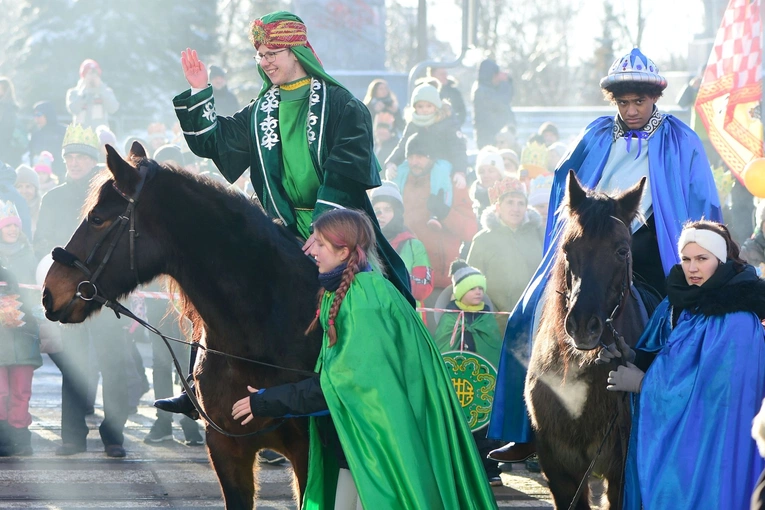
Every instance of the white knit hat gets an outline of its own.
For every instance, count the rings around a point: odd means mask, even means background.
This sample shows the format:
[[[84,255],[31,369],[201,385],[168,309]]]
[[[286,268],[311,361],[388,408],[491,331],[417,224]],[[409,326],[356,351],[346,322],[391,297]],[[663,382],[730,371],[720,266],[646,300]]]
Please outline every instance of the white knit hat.
[[[411,105],[413,106],[420,101],[425,101],[435,105],[437,109],[442,107],[442,102],[438,90],[431,85],[425,83],[416,87],[413,92],[412,95]]]
[[[499,152],[493,148],[483,148],[478,153],[476,157],[475,168],[476,170],[482,166],[489,165],[496,167],[504,176],[505,172],[504,160]]]

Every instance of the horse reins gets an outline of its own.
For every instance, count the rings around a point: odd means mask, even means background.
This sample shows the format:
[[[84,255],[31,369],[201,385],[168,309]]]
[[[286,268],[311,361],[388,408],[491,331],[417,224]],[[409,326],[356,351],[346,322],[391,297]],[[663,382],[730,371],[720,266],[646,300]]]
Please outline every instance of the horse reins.
[[[169,342],[173,341],[202,349],[209,353],[276,369],[289,371],[312,377],[317,374],[308,371],[281,366],[230,354],[215,350],[195,342],[189,342],[167,336],[150,324],[142,319],[116,300],[107,298],[99,293],[96,283],[110,259],[128,224],[130,225],[130,267],[136,277],[136,284],[140,285],[136,260],[136,245],[135,241],[138,236],[135,226],[137,213],[136,207],[140,193],[145,183],[153,177],[157,168],[141,165],[138,170],[141,178],[132,197],[118,188],[115,181],[112,185],[119,195],[128,202],[125,212],[109,226],[90,252],[84,264],[76,255],[58,246],[52,252],[53,260],[67,266],[80,270],[87,278],[78,284],[74,295],[60,313],[68,312],[78,299],[89,302],[94,301],[113,310],[118,319],[124,315],[134,320],[151,332],[161,337],[169,352],[176,370],[180,376],[181,385],[197,411],[213,430],[227,437],[240,438],[272,432],[287,420],[282,419],[274,424],[256,431],[240,434],[229,433],[216,424],[203,409],[198,400],[194,390],[183,375],[183,370]],[[97,252],[112,233],[115,233],[104,256],[95,270],[91,272],[87,265],[92,263]],[[86,295],[83,291],[83,287],[89,287],[90,293]]]
[[[620,295],[614,308],[605,322],[611,333],[615,343],[619,337],[624,341],[623,338],[615,327],[613,323],[618,317],[620,313],[624,308],[626,299],[627,289],[630,284],[631,262],[631,251],[628,252],[626,262],[627,266],[622,283],[620,291]],[[593,459],[587,469],[567,510],[573,510],[576,506],[579,500],[590,475],[594,469],[597,460],[602,451],[602,449],[614,427],[619,413],[617,408],[611,418],[606,432],[599,446]],[[623,464],[620,492],[620,499],[621,501],[624,478],[624,466]],[[622,220],[614,216],[609,216],[612,218],[630,230]],[[623,448],[625,457],[623,462],[626,462],[627,448]],[[625,360],[621,359],[618,363],[626,365]],[[603,342],[601,338],[600,346],[607,348]],[[565,295],[566,301],[568,304],[568,295]],[[623,399],[627,396],[625,392],[622,398]]]

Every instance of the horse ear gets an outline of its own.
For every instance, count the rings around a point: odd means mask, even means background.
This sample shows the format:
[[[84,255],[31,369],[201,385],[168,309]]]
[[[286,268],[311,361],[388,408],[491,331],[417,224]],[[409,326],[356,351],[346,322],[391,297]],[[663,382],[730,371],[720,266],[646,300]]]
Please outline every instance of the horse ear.
[[[618,216],[628,225],[632,222],[638,213],[647,178],[643,176],[640,181],[617,198]]]
[[[106,163],[108,168],[114,177],[115,181],[120,188],[129,188],[131,184],[135,183],[138,179],[140,177],[137,170],[123,159],[111,145],[107,144],[105,146],[107,153]]]
[[[148,157],[145,149],[143,145],[137,141],[134,141],[131,147],[128,155],[128,159],[132,161],[136,161],[142,159],[144,159]]]
[[[570,210],[576,210],[586,198],[586,192],[579,181],[573,169],[569,171],[567,178],[567,200],[566,202]]]

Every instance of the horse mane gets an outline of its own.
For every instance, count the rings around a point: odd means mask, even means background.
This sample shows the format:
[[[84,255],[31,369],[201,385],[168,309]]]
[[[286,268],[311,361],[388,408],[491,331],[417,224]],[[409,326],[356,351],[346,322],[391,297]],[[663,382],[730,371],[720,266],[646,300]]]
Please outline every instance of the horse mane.
[[[587,191],[587,198],[574,209],[565,201],[561,206],[560,213],[566,221],[556,253],[548,285],[551,292],[543,309],[538,334],[554,338],[557,343],[558,351],[563,358],[564,378],[571,363],[584,364],[598,355],[596,350],[583,352],[577,349],[567,340],[568,334],[565,329],[565,321],[568,308],[567,297],[565,256],[564,247],[573,241],[586,237],[591,239],[602,240],[612,233],[616,224],[613,218],[618,218],[617,201],[604,193],[595,191]]]
[[[199,207],[186,207],[189,215],[199,215],[203,209],[210,217],[200,216],[194,223],[216,238],[207,240],[210,245],[221,245],[224,240],[238,259],[246,260],[251,257],[260,243],[265,243],[276,252],[281,263],[292,272],[309,271],[314,267],[300,249],[300,243],[289,230],[271,220],[259,205],[240,192],[231,189],[208,177],[194,174],[174,165],[159,163],[152,160],[133,161],[134,163],[149,164],[154,173],[151,179],[157,183],[146,188],[146,194],[153,193],[155,189],[172,189],[179,192],[163,198],[164,203],[178,198],[193,201]],[[184,319],[190,321],[194,341],[198,340],[204,331],[204,321],[189,297],[177,280],[167,275],[167,291],[178,295],[179,320],[183,326]],[[83,208],[84,212],[91,211],[105,193],[114,193],[112,186],[114,178],[108,169],[98,173],[91,182],[91,186]],[[155,200],[147,200],[142,206],[146,212],[158,209]],[[242,264],[242,270],[252,274],[256,271],[263,271],[263,268],[256,268],[251,264]],[[184,253],[185,258],[193,257],[196,253]],[[239,281],[246,281],[247,274],[242,274]],[[151,216],[151,213],[144,212],[140,214]],[[186,322],[186,331],[190,322]]]

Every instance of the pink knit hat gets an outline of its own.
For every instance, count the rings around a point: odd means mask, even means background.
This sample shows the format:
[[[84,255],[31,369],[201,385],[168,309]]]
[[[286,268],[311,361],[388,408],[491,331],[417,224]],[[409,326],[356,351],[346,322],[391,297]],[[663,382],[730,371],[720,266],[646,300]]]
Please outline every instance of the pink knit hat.
[[[16,208],[13,202],[9,201],[4,203],[0,201],[0,229],[4,228],[4,227],[9,225],[14,224],[21,228],[22,224]]]
[[[43,173],[52,174],[51,165],[54,160],[53,155],[48,151],[42,151],[35,162],[34,171],[38,173],[38,174]]]

